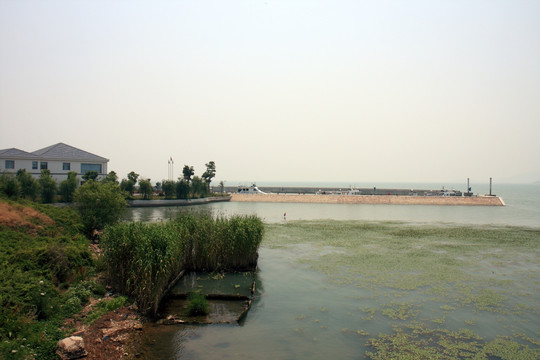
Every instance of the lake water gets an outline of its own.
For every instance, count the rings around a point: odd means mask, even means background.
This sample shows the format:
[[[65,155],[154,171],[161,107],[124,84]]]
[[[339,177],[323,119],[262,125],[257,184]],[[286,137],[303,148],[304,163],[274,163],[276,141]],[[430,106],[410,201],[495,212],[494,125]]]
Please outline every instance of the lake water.
[[[481,343],[510,341],[516,358],[537,358],[540,334],[540,231],[504,230],[505,225],[540,229],[540,185],[505,185],[497,185],[494,192],[506,202],[506,207],[420,206],[321,204],[217,203],[193,207],[194,211],[207,208],[219,214],[257,214],[269,225],[260,252],[256,297],[246,319],[240,325],[168,326],[147,326],[141,341],[140,358],[153,359],[368,359],[375,347],[368,345],[373,338],[380,345],[394,341],[384,337],[402,333],[412,337],[411,327],[418,327],[432,338],[465,329],[482,337]],[[173,208],[130,208],[129,220],[162,221],[175,217],[179,209]],[[438,188],[430,184],[385,184],[377,187],[413,188]],[[409,338],[408,343],[416,346],[426,340]],[[490,242],[491,228],[499,229]]]
[[[197,206],[191,209],[212,209],[215,213],[227,215],[236,214],[250,215],[255,214],[262,218],[265,222],[272,223],[282,222],[284,213],[287,213],[286,220],[318,220],[323,219],[346,220],[387,221],[399,221],[419,223],[435,223],[439,222],[465,224],[500,225],[540,227],[540,184],[503,184],[496,187],[493,192],[502,197],[507,206],[502,207],[475,207],[471,206],[395,205],[341,204],[253,203],[229,202],[223,202]],[[129,211],[127,218],[131,220],[146,221],[160,221],[174,218],[179,208],[134,208]],[[406,184],[382,184],[378,187],[436,189],[441,187],[437,184]],[[489,185],[485,189],[478,185],[480,194],[489,193]],[[458,184],[452,184],[445,189],[459,189]],[[319,186],[337,186],[336,184],[326,183]],[[296,186],[309,185],[311,184],[292,184]]]

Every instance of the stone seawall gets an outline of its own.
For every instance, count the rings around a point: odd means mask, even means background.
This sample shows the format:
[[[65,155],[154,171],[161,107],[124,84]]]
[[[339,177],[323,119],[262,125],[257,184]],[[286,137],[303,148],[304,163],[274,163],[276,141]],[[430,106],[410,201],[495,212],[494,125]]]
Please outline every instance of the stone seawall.
[[[212,197],[196,199],[192,199],[186,200],[180,199],[164,200],[166,199],[154,200],[132,200],[128,201],[128,207],[165,207],[169,206],[173,207],[178,206],[186,206],[208,204],[208,203],[217,202],[229,201],[231,196],[223,196],[221,197]]]
[[[338,195],[284,194],[238,194],[232,193],[230,201],[243,202],[269,202],[292,203],[320,203],[343,204],[379,204],[402,205],[449,205],[472,206],[504,206],[505,204],[502,198],[494,196],[474,196],[470,197],[452,196],[407,196],[385,195]]]

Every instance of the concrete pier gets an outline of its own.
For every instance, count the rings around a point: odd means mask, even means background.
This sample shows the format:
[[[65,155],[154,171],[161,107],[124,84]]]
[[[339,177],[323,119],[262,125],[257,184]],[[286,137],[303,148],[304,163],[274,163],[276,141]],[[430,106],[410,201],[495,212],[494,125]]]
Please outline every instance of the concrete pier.
[[[447,205],[470,206],[504,206],[505,204],[502,198],[494,196],[419,196],[397,195],[327,195],[305,194],[240,194],[232,193],[230,201],[243,202],[269,202],[292,203],[318,203],[341,204],[377,204],[400,205]]]

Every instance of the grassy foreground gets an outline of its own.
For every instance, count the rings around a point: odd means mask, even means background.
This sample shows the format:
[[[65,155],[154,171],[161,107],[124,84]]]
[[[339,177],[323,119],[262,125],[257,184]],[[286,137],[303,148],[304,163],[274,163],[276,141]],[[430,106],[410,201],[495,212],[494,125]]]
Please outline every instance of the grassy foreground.
[[[102,296],[105,292],[104,287],[92,280],[95,270],[94,261],[88,249],[88,241],[81,232],[82,224],[77,214],[69,208],[64,209],[27,202],[12,202],[0,200],[0,359],[55,359],[56,342],[72,330],[64,326],[63,321],[79,312],[92,296]]]
[[[365,344],[366,359],[540,359],[540,243],[540,229],[505,227],[438,225],[413,225],[394,222],[328,221],[296,221],[285,224],[267,224],[263,247],[289,249],[297,253],[299,261],[324,274],[329,282],[340,287],[357,288],[358,340]],[[381,328],[391,329],[382,333]]]
[[[0,359],[54,359],[58,341],[74,331],[64,320],[80,317],[79,313],[91,298],[101,299],[82,320],[86,324],[91,324],[107,312],[126,305],[129,299],[124,296],[102,299],[106,292],[103,284],[95,280],[101,269],[107,268],[110,277],[108,281],[119,291],[135,300],[142,311],[152,314],[157,310],[158,300],[165,286],[182,270],[200,270],[204,271],[249,269],[257,265],[258,247],[262,239],[264,226],[258,217],[213,218],[210,214],[182,214],[177,220],[161,224],[123,223],[108,227],[103,236],[103,257],[96,261],[89,249],[90,242],[84,234],[84,224],[74,210],[22,201],[16,202],[0,199]]]

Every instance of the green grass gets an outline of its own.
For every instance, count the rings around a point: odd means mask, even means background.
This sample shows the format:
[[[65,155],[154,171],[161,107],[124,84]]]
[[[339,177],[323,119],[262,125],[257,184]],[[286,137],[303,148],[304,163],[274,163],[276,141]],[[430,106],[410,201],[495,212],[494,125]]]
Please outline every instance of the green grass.
[[[63,209],[22,201],[17,203],[0,200],[3,204],[7,204],[20,211],[31,208],[49,216],[54,222],[37,217],[27,217],[27,223],[20,225],[0,225],[0,313],[0,358],[21,359],[31,358],[42,359],[55,358],[56,342],[65,335],[62,329],[62,321],[80,310],[98,287],[85,280],[94,272],[94,263],[88,249],[88,241],[80,232],[81,226],[80,219],[76,213],[67,207]]]
[[[86,317],[83,322],[87,325],[90,325],[107,313],[114,310],[118,309],[129,304],[128,298],[124,296],[120,296],[108,299],[104,299],[97,303],[92,310]]]

